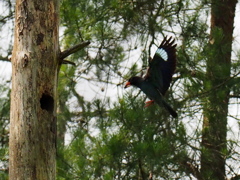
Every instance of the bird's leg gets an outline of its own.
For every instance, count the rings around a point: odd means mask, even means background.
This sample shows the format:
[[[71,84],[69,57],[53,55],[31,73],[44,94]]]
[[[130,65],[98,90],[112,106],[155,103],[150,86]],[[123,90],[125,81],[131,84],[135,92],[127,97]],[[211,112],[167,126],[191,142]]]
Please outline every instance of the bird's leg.
[[[153,104],[154,104],[154,100],[151,100],[144,103],[147,104],[143,107],[147,107]]]

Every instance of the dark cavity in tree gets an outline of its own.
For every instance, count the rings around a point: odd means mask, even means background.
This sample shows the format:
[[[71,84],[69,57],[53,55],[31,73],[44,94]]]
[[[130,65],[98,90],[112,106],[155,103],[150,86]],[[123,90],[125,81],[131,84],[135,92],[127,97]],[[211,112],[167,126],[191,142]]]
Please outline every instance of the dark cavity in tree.
[[[45,93],[43,93],[41,98],[40,100],[41,108],[46,110],[51,113],[53,112],[54,106],[54,99],[52,98],[53,97]]]

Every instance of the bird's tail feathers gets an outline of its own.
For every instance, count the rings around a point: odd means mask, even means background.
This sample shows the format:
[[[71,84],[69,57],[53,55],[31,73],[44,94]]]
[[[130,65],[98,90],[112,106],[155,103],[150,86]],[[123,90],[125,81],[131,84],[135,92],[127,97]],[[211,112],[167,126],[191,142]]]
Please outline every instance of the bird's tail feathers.
[[[162,98],[162,99],[161,103],[157,103],[160,104],[162,104],[167,111],[168,111],[175,119],[178,115],[174,109]]]

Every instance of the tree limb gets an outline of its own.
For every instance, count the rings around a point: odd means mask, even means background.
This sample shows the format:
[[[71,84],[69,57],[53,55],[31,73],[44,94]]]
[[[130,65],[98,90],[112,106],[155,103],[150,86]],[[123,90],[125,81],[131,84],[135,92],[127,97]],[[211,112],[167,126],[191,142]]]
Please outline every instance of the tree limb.
[[[60,59],[62,60],[68,56],[84,48],[90,44],[90,42],[88,41],[84,41],[86,42],[82,42],[79,44],[75,45],[64,51],[60,53]]]
[[[229,179],[232,180],[239,180],[240,179],[240,175],[237,175],[231,178]]]
[[[73,62],[68,60],[62,60],[62,64],[70,64],[74,66],[75,66],[77,65]]]
[[[0,61],[2,61],[11,62],[10,58],[8,56],[2,57],[4,56],[0,56]]]
[[[230,98],[240,98],[240,95],[229,95]]]

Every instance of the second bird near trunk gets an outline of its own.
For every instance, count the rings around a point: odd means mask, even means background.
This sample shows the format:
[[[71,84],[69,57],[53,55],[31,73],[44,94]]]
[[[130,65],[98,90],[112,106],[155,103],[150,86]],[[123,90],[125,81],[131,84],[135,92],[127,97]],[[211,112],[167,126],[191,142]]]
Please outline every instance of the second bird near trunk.
[[[164,96],[169,87],[172,80],[172,77],[176,68],[176,47],[175,40],[171,38],[173,37],[168,38],[166,36],[158,48],[153,58],[149,60],[149,67],[147,73],[144,78],[137,76],[131,77],[128,81],[125,86],[125,88],[129,87],[131,85],[135,86],[141,89],[147,96],[150,100],[151,101],[146,102],[146,106],[148,106],[154,103],[154,102],[158,104],[158,105],[162,107],[163,106],[172,116],[176,118],[177,114],[175,110],[166,102],[163,96]]]

